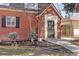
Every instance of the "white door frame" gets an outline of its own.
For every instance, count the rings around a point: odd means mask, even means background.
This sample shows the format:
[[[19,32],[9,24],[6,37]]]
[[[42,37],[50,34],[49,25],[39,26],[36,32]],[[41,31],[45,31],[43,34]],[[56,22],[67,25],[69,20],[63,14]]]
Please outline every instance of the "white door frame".
[[[45,37],[43,38],[47,39],[48,37],[47,38],[48,34],[47,29],[48,22],[46,21],[51,20],[55,21],[54,22],[54,26],[55,34],[55,38],[57,38],[57,16],[53,16],[52,14],[47,14],[49,15],[45,15],[44,23],[45,21],[44,26]]]

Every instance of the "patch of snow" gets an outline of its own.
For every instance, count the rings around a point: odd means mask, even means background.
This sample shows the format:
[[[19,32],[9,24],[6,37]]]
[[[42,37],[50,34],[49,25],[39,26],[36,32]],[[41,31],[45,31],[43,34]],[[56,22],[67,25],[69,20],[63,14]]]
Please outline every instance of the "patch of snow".
[[[65,37],[61,37],[62,40],[76,40],[73,38]]]

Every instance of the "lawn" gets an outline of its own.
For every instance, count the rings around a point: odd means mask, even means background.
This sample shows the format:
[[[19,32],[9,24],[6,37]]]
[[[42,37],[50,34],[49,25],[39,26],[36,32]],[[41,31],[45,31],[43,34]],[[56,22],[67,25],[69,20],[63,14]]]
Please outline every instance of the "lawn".
[[[74,40],[76,41],[72,41],[71,43],[76,45],[79,46],[79,40]]]
[[[41,43],[44,44],[38,47],[30,46],[25,46],[27,45],[17,47],[9,46],[0,46],[0,55],[1,55],[14,56],[12,55],[17,56],[46,56],[44,55],[49,56],[72,56],[77,55],[68,50],[58,45],[52,44],[45,42]],[[47,44],[47,45],[46,46],[46,44]]]

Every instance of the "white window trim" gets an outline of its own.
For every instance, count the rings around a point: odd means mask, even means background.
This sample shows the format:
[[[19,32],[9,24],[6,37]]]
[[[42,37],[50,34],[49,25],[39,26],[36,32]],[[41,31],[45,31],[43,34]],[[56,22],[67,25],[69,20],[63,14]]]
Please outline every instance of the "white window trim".
[[[15,24],[13,25],[8,25],[8,21],[7,17],[8,17],[10,16],[6,16],[6,27],[16,27],[16,19],[14,19],[15,20]],[[9,17],[14,17],[17,18],[15,16],[11,16]],[[13,20],[13,19],[12,18],[11,22]]]

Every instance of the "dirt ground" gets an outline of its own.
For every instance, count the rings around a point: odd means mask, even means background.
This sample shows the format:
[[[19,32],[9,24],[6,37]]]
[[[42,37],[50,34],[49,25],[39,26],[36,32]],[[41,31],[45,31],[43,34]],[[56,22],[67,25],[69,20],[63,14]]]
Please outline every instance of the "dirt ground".
[[[2,46],[2,45],[0,46],[0,55],[14,56],[13,55],[16,56],[17,55],[17,56],[76,56],[76,54],[73,53],[70,51],[58,45],[52,44],[47,42],[42,42],[42,43],[40,43],[40,45],[38,47],[35,47],[35,46],[30,46],[29,44],[27,45],[26,44],[22,46],[17,47],[15,46],[14,48],[13,46]],[[29,46],[28,45],[29,45]]]

